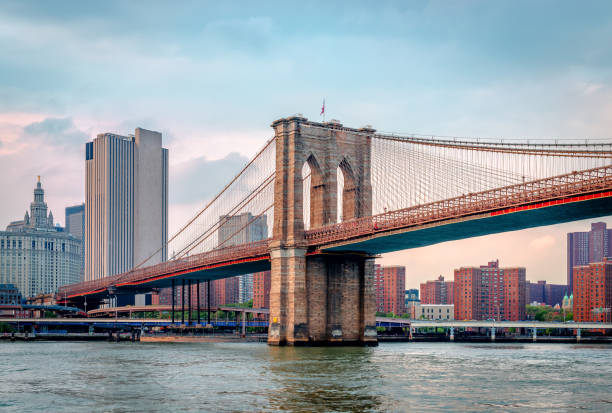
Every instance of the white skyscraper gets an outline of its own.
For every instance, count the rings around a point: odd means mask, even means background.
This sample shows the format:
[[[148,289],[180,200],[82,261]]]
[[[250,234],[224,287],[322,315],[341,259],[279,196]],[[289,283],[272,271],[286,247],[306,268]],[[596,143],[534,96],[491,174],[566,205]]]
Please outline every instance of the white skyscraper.
[[[167,211],[168,189],[168,150],[162,147],[162,133],[136,128],[134,136],[123,136],[107,133],[98,135],[93,141],[86,144],[85,260],[85,281],[125,272],[146,260],[146,265],[156,264],[167,260]]]

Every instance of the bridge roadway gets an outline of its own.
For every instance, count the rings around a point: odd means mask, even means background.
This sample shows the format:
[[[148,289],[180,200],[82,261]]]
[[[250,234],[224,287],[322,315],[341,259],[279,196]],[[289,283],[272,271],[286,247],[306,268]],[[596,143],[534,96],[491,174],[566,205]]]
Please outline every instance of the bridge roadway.
[[[106,308],[102,308],[88,311],[87,313],[89,317],[95,317],[103,315],[110,316],[115,314],[146,312],[172,312],[172,305],[148,305],[146,306],[126,306]],[[250,307],[211,306],[209,311],[213,312],[219,311],[244,313],[255,314],[269,314],[269,309],[248,308]],[[174,313],[179,313],[182,311],[180,306],[175,306]],[[208,311],[207,307],[200,306],[200,312],[204,311]],[[192,308],[192,312],[196,312],[197,308]],[[189,311],[189,308],[185,306],[185,311]]]
[[[375,254],[425,246],[447,241],[603,216],[612,214],[612,165],[491,190],[364,218],[357,219],[306,231],[305,237],[309,247],[309,254],[339,253],[347,251]],[[60,303],[66,301],[82,305],[85,295],[94,299],[107,296],[107,289],[112,286],[127,292],[149,291],[153,288],[170,287],[172,280],[210,280],[257,272],[270,269],[269,239],[253,243],[219,249],[97,280],[61,287],[58,295]]]
[[[528,321],[472,321],[450,320],[446,321],[401,319],[382,317],[376,317],[376,323],[378,327],[400,327],[427,328],[483,328],[494,329],[511,328],[544,329],[601,330],[612,330],[612,323],[578,322],[550,322]],[[71,325],[94,325],[104,326],[115,325],[152,327],[157,326],[172,326],[171,320],[165,319],[136,318],[132,319],[124,318],[0,318],[0,323],[8,323],[13,324],[20,323],[24,324]],[[254,322],[247,322],[247,326],[251,326]],[[226,325],[235,325],[233,321]],[[255,322],[260,327],[261,322]],[[218,323],[227,324],[222,321]],[[267,326],[267,321],[263,323]]]

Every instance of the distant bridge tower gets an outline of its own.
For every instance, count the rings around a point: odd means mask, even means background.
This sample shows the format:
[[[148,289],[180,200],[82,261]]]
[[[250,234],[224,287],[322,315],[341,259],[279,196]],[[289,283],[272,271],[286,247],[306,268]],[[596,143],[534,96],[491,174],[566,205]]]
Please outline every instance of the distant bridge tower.
[[[274,218],[273,239],[270,244],[271,260],[270,323],[268,343],[274,345],[340,342],[345,343],[376,343],[375,310],[374,261],[372,257],[348,251],[338,255],[308,254],[304,232],[303,166],[307,163],[311,170],[310,201],[310,227],[315,228],[335,223],[338,215],[337,168],[342,171],[344,182],[341,217],[345,221],[355,218],[372,216],[372,191],[370,173],[372,128],[349,129],[336,122],[316,123],[301,117],[292,117],[278,120],[271,125],[275,129],[276,149],[276,170],[274,200]]]

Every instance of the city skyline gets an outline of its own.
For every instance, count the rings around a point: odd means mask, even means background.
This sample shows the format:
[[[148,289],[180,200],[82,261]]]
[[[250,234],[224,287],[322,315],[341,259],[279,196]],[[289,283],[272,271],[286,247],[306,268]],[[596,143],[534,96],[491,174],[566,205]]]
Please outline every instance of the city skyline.
[[[270,122],[289,113],[301,113],[316,121],[325,98],[327,119],[338,118],[346,125],[358,127],[369,124],[378,129],[454,136],[538,139],[543,138],[608,138],[612,125],[612,80],[607,69],[610,61],[606,40],[612,36],[612,24],[606,19],[612,8],[606,1],[583,4],[522,3],[529,8],[486,2],[446,5],[434,3],[369,5],[303,5],[296,16],[305,25],[289,22],[278,3],[253,6],[192,4],[184,10],[160,3],[146,8],[109,1],[104,5],[69,2],[58,5],[6,1],[0,7],[0,19],[7,24],[0,34],[0,43],[8,52],[0,60],[0,189],[13,195],[0,204],[0,222],[5,223],[22,214],[22,202],[28,198],[27,186],[36,175],[45,176],[50,208],[56,211],[84,201],[84,143],[106,131],[121,133],[139,126],[163,132],[171,152],[169,181],[169,235],[173,232],[221,188],[271,136]],[[527,266],[529,279],[563,283],[564,234],[585,229],[591,220],[466,240],[383,256],[382,265],[407,265],[409,288],[440,274],[449,277],[454,266],[497,258],[509,264]],[[126,63],[109,70],[106,63],[118,59]],[[549,266],[552,257],[559,257],[558,268]],[[136,27],[128,23],[135,20],[147,22]]]

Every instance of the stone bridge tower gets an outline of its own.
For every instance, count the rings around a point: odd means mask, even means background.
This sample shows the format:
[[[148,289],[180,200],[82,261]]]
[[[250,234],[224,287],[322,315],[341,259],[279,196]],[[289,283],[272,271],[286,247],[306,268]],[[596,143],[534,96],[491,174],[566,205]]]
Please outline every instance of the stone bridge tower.
[[[270,322],[268,343],[275,345],[295,345],[321,343],[376,344],[375,310],[374,259],[351,250],[341,254],[326,254],[307,248],[304,225],[303,166],[307,163],[310,168],[310,227],[314,228],[337,223],[338,205],[337,169],[341,169],[344,180],[341,217],[343,221],[372,215],[372,192],[370,174],[372,128],[349,129],[336,122],[322,123],[311,122],[301,116],[277,120],[272,125],[275,131],[276,147],[276,166],[273,239],[270,244],[271,260]]]

